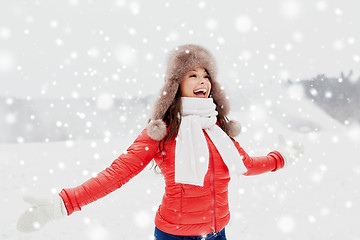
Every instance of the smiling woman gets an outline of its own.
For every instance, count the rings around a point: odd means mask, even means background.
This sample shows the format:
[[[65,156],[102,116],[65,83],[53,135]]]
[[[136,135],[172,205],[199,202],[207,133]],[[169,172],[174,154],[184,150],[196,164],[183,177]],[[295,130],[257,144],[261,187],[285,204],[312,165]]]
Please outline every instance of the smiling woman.
[[[184,97],[189,97],[208,98],[210,94],[211,86],[211,79],[209,74],[206,69],[202,67],[198,67],[186,73],[180,84],[181,96]]]
[[[139,135],[132,145],[107,168],[92,178],[77,187],[63,189],[57,196],[47,199],[42,199],[35,196],[30,196],[24,199],[33,206],[20,217],[17,226],[19,230],[26,232],[38,230],[51,220],[62,218],[82,209],[86,205],[105,196],[123,185],[140,172],[153,160],[163,175],[165,182],[165,192],[155,216],[155,229],[154,234],[156,240],[171,239],[209,239],[226,240],[225,227],[230,222],[230,213],[228,201],[228,184],[231,178],[243,175],[254,175],[277,170],[285,166],[284,156],[289,156],[293,149],[284,149],[281,154],[277,151],[272,151],[268,155],[259,157],[250,157],[234,138],[240,131],[240,126],[227,118],[230,108],[226,95],[216,78],[216,63],[211,53],[201,46],[188,44],[178,47],[170,54],[165,83],[155,104],[154,110],[146,128]]]

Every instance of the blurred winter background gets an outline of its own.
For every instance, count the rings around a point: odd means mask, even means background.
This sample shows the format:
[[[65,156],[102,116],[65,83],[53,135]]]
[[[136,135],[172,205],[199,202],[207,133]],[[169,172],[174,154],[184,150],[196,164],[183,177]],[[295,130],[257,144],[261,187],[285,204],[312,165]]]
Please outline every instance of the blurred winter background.
[[[92,240],[133,239],[153,239],[154,217],[162,196],[164,184],[161,176],[154,174],[150,166],[119,190],[63,220],[58,221],[33,234],[22,234],[15,230],[16,219],[29,206],[21,200],[24,194],[48,195],[57,193],[63,188],[77,186],[107,166],[125,150],[146,125],[152,103],[162,86],[167,53],[177,45],[188,43],[202,44],[216,56],[219,67],[219,79],[229,96],[232,106],[231,118],[239,120],[243,126],[242,134],[237,139],[249,155],[264,155],[277,147],[278,134],[282,134],[290,141],[304,143],[306,153],[296,164],[278,172],[232,180],[229,195],[232,219],[227,228],[228,239],[344,239],[351,240],[360,239],[358,223],[360,219],[360,167],[359,156],[360,134],[360,59],[359,2],[327,0],[223,1],[163,1],[118,0],[108,1],[81,0],[49,1],[40,0],[28,1],[13,0],[0,2],[0,184],[1,188],[0,209],[0,239],[88,239]]]

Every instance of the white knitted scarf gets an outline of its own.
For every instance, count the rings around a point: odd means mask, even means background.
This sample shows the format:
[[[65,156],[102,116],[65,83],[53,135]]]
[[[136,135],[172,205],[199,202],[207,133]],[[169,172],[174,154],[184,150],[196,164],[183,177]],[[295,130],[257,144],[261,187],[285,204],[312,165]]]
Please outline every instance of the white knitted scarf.
[[[182,97],[182,115],[183,115],[176,140],[175,159],[175,182],[194,185],[203,186],[205,176],[208,170],[209,160],[209,150],[205,136],[202,129],[204,129],[220,154],[229,171],[231,177],[232,174],[240,175],[247,171],[244,165],[241,157],[230,137],[216,124],[218,112],[215,110],[216,106],[211,98]]]

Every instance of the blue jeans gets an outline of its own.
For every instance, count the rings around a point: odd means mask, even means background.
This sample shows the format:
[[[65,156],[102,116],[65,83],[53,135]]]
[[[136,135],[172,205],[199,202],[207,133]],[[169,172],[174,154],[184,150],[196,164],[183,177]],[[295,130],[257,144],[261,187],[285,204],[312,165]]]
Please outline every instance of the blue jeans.
[[[155,235],[155,240],[206,240],[226,240],[225,229],[224,227],[220,232],[211,233],[203,236],[181,236],[169,234],[165,232],[162,231],[156,227],[155,226],[154,237]]]

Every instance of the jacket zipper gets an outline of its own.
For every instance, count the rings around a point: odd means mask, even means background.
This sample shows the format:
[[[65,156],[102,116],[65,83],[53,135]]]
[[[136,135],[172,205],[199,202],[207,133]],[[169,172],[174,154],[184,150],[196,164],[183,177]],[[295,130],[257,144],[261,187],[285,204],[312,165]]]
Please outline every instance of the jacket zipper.
[[[212,198],[212,202],[211,207],[212,205],[213,223],[212,221],[213,226],[212,227],[214,236],[216,233],[215,234],[216,230],[215,232],[216,225],[216,221],[215,206],[215,200],[214,183],[214,159],[212,159],[212,170],[210,176],[211,190]]]
[[[182,208],[183,204],[183,192],[184,194],[183,184],[181,184],[181,198],[180,207],[179,220],[179,224],[182,224],[182,218],[183,206]]]

